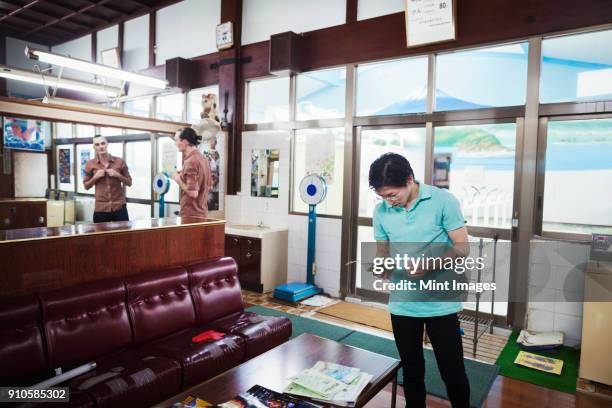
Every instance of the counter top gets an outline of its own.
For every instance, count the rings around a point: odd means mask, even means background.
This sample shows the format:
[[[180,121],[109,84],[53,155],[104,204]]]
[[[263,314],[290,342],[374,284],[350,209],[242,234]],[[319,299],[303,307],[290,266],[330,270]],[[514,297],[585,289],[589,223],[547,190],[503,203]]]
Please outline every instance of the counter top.
[[[49,200],[46,198],[0,198],[0,203],[9,203],[30,202],[45,202]]]
[[[153,229],[186,227],[200,225],[214,225],[225,224],[225,220],[195,217],[169,217],[167,218],[158,218],[128,221],[71,225],[67,225],[59,227],[49,227],[17,229],[0,231],[0,244],[13,242],[46,239],[52,239],[92,235],[127,232],[148,229]]]
[[[253,238],[257,238],[261,239],[265,234],[274,233],[281,231],[287,231],[287,227],[273,227],[269,226],[259,227],[255,225],[241,224],[225,224],[225,234],[235,235]]]

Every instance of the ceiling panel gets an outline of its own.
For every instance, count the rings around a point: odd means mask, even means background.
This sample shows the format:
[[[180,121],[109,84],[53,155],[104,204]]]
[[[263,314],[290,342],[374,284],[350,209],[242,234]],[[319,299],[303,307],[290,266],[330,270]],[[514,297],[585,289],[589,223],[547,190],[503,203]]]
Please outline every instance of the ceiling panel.
[[[0,0],[0,35],[6,35],[26,41],[33,41],[51,46],[59,44],[108,27],[123,21],[128,20],[169,5],[176,3],[181,0]]]

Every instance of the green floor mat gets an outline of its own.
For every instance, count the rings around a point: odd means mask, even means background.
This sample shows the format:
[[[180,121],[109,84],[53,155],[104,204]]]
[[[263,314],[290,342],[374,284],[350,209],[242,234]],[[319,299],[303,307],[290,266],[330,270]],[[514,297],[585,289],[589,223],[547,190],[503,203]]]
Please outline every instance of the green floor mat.
[[[482,406],[497,375],[499,370],[496,365],[488,364],[468,359],[464,359],[466,371],[470,385],[470,404],[473,408]],[[394,358],[400,358],[394,341],[360,332],[354,332],[340,342],[345,344],[365,349]],[[427,393],[446,399],[448,399],[446,392],[445,386],[439,373],[434,353],[431,349],[425,348],[424,353],[426,368],[426,376],[425,380]],[[400,369],[399,382],[402,383],[402,372]]]
[[[255,305],[246,310],[262,315],[273,316],[284,316],[290,319],[292,323],[292,338],[300,335],[304,333],[309,333],[332,340],[337,341],[353,332],[352,330],[341,327],[320,322],[313,319],[305,318],[273,309]]]
[[[500,368],[501,375],[556,390],[572,394],[576,393],[576,382],[578,373],[579,361],[579,352],[572,348],[564,346],[559,350],[555,352],[533,352],[536,354],[563,360],[564,365],[560,376],[517,365],[514,361],[520,349],[516,341],[519,333],[515,330],[512,334],[497,360],[496,363]]]
[[[252,306],[246,310],[264,315],[288,317],[292,322],[292,338],[306,332],[356,347],[371,351],[380,354],[399,359],[399,355],[394,341],[381,337],[351,330],[338,326],[310,319],[297,316],[280,311],[260,306]],[[498,366],[465,359],[465,365],[471,389],[471,397],[470,402],[473,407],[481,407],[499,371]],[[432,349],[425,349],[424,353],[426,364],[426,386],[428,393],[447,399],[444,383],[442,382]],[[400,369],[399,382],[402,383],[402,373]]]

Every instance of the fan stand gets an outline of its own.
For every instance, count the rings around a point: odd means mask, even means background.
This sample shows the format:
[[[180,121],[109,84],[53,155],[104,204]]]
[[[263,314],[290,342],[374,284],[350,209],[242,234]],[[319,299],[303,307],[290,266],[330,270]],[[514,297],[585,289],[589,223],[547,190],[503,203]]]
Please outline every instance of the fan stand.
[[[305,177],[300,184],[300,190],[307,195],[302,194],[302,199],[309,205],[308,222],[307,272],[306,282],[291,282],[277,287],[274,291],[273,297],[282,300],[289,302],[298,302],[312,296],[322,292],[322,289],[316,286],[314,282],[314,275],[316,274],[315,251],[316,247],[315,243],[316,235],[316,204],[322,202],[326,193],[326,185],[324,179],[317,175],[311,175]]]
[[[164,218],[165,214],[165,194],[169,191],[170,185],[170,178],[168,173],[162,171],[157,174],[154,179],[153,184],[153,188],[155,192],[159,195],[159,218]]]

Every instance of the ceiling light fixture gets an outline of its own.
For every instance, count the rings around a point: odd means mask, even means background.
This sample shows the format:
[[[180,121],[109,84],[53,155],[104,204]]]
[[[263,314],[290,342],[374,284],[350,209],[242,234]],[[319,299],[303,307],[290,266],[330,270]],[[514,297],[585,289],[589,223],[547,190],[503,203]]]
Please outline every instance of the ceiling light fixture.
[[[54,88],[65,89],[115,98],[121,95],[123,91],[119,88],[101,85],[80,81],[62,78],[58,79],[51,77],[46,79],[42,74],[24,70],[9,67],[0,64],[0,77],[41,85]]]
[[[77,70],[108,78],[112,78],[124,81],[135,83],[161,89],[166,89],[169,83],[165,80],[131,72],[87,61],[33,48],[26,46],[25,53],[28,58],[54,65]]]

